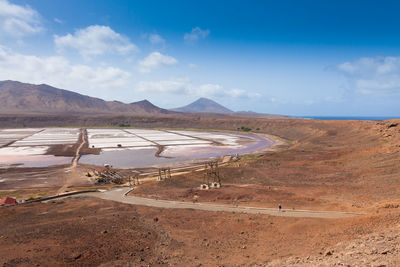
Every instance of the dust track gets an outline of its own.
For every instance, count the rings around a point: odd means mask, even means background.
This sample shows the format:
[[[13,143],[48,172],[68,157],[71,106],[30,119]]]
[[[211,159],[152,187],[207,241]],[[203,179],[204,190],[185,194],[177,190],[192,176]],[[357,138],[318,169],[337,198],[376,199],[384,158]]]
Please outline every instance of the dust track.
[[[178,201],[152,199],[132,196],[126,196],[127,193],[133,189],[128,187],[124,187],[103,192],[89,193],[86,195],[128,204],[129,204],[161,208],[178,209],[191,209],[218,212],[232,212],[252,214],[262,214],[274,216],[306,218],[313,218],[336,219],[353,217],[359,215],[364,215],[361,213],[350,212],[330,211],[297,210],[282,209],[282,211],[272,208],[264,208],[240,206],[234,206],[199,203],[182,202]]]
[[[74,158],[72,159],[71,166],[66,169],[69,173],[69,174],[63,185],[58,191],[59,194],[62,193],[71,185],[77,180],[76,167],[77,167],[80,156],[80,152],[82,148],[86,143],[87,145],[87,138],[86,133],[84,129],[81,129],[80,132],[81,132],[80,139],[80,144],[76,150]]]
[[[80,152],[82,148],[87,142],[87,138],[84,130],[81,129],[81,142],[79,146],[76,151],[75,155],[72,161],[71,168],[72,169],[76,168],[79,159],[81,155],[80,156]]]

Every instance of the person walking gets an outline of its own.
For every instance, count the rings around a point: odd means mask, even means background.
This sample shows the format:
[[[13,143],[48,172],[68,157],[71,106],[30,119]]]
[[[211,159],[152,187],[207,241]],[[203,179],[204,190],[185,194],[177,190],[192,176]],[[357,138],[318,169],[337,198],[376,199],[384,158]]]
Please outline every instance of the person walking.
[[[278,206],[278,211],[281,211],[282,207],[280,203]]]

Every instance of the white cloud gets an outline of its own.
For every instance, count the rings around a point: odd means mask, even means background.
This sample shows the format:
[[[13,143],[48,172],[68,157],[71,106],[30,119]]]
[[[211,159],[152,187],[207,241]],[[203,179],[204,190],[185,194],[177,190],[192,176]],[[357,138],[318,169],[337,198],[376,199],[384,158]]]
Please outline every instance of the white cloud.
[[[191,70],[192,69],[197,68],[197,65],[193,63],[189,63],[188,66]]]
[[[340,97],[334,96],[328,96],[324,98],[324,101],[334,103],[342,103],[346,101],[346,99],[342,96],[343,97],[338,96]]]
[[[174,57],[166,55],[164,55],[158,52],[152,52],[152,53],[147,56],[147,57],[140,61],[139,62],[139,71],[143,73],[148,73],[155,69],[156,69],[163,66],[169,66],[176,65],[178,62]]]
[[[400,57],[372,57],[374,58],[364,57],[366,58],[361,58],[352,62],[346,62],[341,64],[336,67],[338,71],[346,76],[350,89],[356,90],[358,92],[366,94],[371,94],[375,93],[384,94],[391,94],[395,92],[400,92]]]
[[[165,39],[164,39],[158,34],[149,34],[148,37],[150,43],[154,45],[160,44],[163,45],[165,44]]]
[[[40,17],[39,13],[35,10],[28,6],[15,5],[11,3],[6,0],[0,0],[0,35],[7,35],[19,38],[25,36],[32,35],[41,32],[43,29],[41,24]]]
[[[112,67],[93,67],[86,65],[72,64],[65,58],[60,56],[48,57],[41,57],[19,54],[0,46],[0,80],[14,80],[32,83],[46,83],[58,87],[73,90],[79,89],[82,90],[104,88],[119,88],[127,85],[130,74],[118,68]]]
[[[253,93],[240,89],[226,89],[222,86],[218,84],[208,84],[194,85],[189,78],[175,78],[167,80],[159,81],[142,81],[137,84],[136,89],[139,92],[153,93],[172,94],[182,95],[182,94],[198,96],[199,97],[217,97],[224,98],[222,97],[241,98],[249,98],[260,97],[261,95],[257,93]]]
[[[73,35],[69,33],[64,36],[54,36],[54,40],[57,50],[60,52],[66,49],[73,49],[78,51],[83,57],[88,58],[95,56],[102,55],[107,53],[123,55],[133,51],[138,51],[138,48],[126,37],[116,32],[108,26],[93,25],[86,28],[77,30]]]
[[[196,94],[200,96],[217,96],[219,97],[223,95],[224,93],[224,89],[221,85],[217,84],[203,84],[196,87],[193,87],[193,93]]]
[[[308,105],[312,105],[316,103],[316,101],[311,99],[307,99],[309,100],[304,100],[304,104]]]
[[[190,33],[185,33],[184,36],[184,41],[187,43],[192,44],[198,41],[198,40],[206,38],[209,34],[211,32],[207,29],[208,30],[203,30],[199,27],[196,27],[192,29]]]
[[[57,18],[52,19],[55,20],[53,21],[59,24],[63,24],[64,23],[61,19]]]
[[[173,79],[161,81],[142,81],[137,84],[136,89],[138,92],[157,93],[178,94],[187,93],[188,89],[189,89],[190,83],[189,79],[185,78],[176,78],[178,79]]]
[[[197,94],[196,95],[205,97],[210,96],[217,97],[246,98],[251,98],[260,97],[261,95],[257,93],[248,92],[248,91],[241,89],[235,88],[231,89],[227,89],[222,86],[218,84],[203,84],[201,85],[193,88],[193,89],[191,93]]]
[[[229,91],[229,92],[233,98],[234,97],[239,98],[239,97],[254,98],[261,97],[261,94],[258,93],[248,92],[245,90],[236,88]]]

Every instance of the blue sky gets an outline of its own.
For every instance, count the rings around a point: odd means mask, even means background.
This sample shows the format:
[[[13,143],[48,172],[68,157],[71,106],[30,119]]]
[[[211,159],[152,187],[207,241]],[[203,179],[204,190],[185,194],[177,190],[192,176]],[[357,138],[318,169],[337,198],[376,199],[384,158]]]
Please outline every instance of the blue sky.
[[[0,0],[0,80],[9,79],[32,83],[43,83],[100,98],[130,102],[146,99],[161,107],[170,108],[184,105],[200,97],[209,97],[234,110],[251,110],[264,113],[295,115],[334,116],[399,116],[400,84],[400,5],[395,1],[172,1],[98,1]]]

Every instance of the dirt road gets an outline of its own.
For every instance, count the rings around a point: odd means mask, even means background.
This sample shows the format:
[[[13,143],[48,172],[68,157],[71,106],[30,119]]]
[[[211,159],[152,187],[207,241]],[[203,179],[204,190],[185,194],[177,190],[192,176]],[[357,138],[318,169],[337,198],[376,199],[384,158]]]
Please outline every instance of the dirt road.
[[[75,155],[71,163],[71,166],[64,171],[70,175],[66,175],[66,179],[63,185],[58,191],[59,194],[65,192],[67,188],[75,182],[80,180],[77,177],[76,168],[78,164],[79,159],[81,155],[80,152],[82,148],[87,142],[87,137],[84,129],[81,129],[80,139],[80,143],[77,149],[76,150]]]
[[[87,142],[87,137],[85,131],[86,130],[81,129],[81,142],[79,146],[76,151],[75,155],[72,161],[71,168],[71,169],[76,168],[79,159],[81,155],[80,156],[80,152],[82,148]]]
[[[296,210],[286,209],[279,210],[272,208],[264,208],[240,206],[234,206],[199,203],[184,202],[167,200],[161,200],[130,196],[126,196],[127,193],[133,189],[128,187],[124,187],[103,192],[89,193],[85,195],[101,198],[102,199],[115,201],[123,203],[137,205],[161,208],[184,209],[190,209],[220,212],[232,212],[252,214],[263,214],[275,216],[309,218],[316,218],[335,219],[353,217],[358,215],[362,215],[362,213],[331,211]]]

